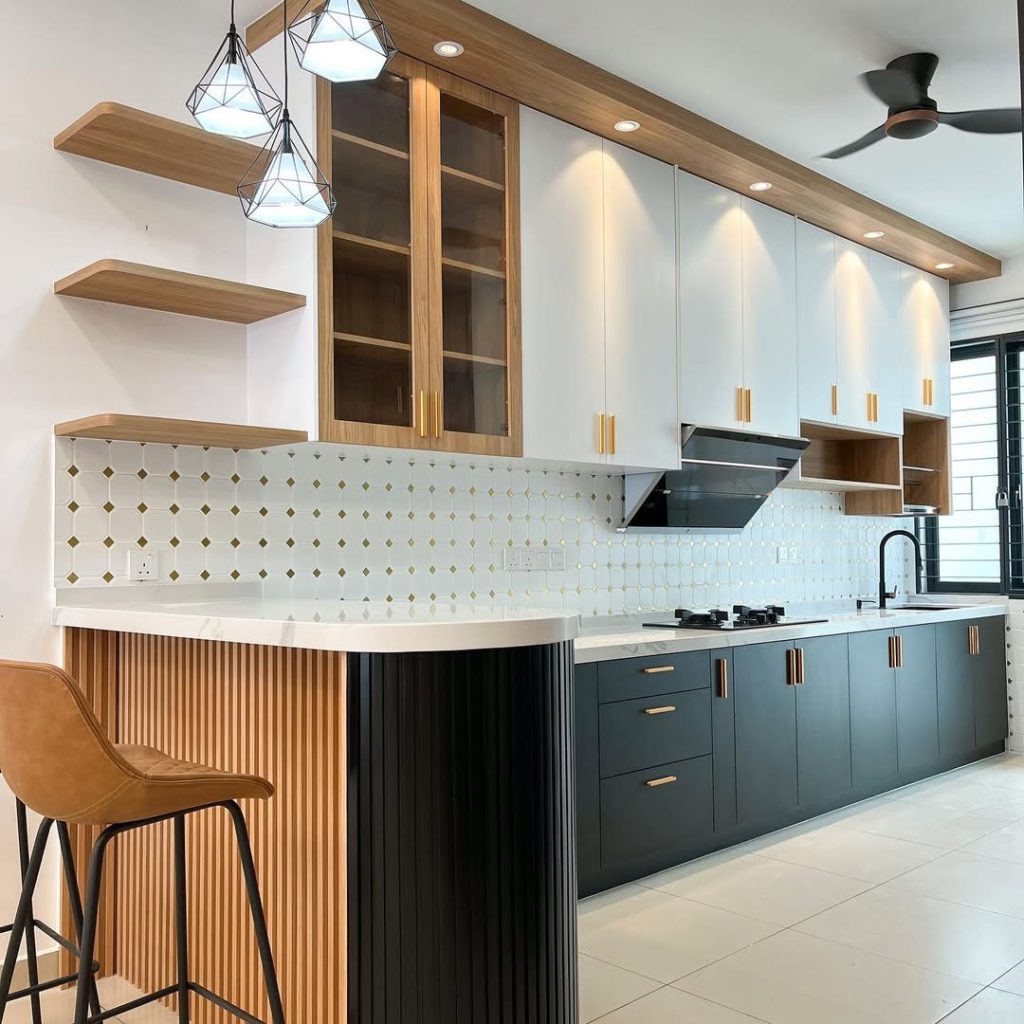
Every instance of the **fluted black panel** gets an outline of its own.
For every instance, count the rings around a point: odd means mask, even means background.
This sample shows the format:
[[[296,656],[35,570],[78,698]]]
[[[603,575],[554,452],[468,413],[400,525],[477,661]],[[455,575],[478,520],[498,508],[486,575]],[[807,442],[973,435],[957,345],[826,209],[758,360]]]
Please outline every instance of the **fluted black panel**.
[[[350,659],[349,843],[350,855],[350,1023],[358,1024],[576,1024],[576,874],[572,742],[572,652],[569,644],[492,651],[397,655],[353,655]]]

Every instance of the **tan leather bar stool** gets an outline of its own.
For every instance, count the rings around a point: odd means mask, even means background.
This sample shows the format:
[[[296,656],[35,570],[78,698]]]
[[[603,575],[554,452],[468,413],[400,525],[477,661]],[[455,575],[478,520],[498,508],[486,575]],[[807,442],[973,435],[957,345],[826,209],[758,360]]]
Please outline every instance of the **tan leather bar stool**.
[[[284,1024],[284,1014],[245,820],[237,799],[267,799],[274,793],[271,784],[260,777],[230,773],[177,760],[149,747],[111,744],[73,678],[54,666],[0,661],[0,760],[8,786],[21,801],[43,818],[26,868],[22,893],[0,979],[0,1023],[8,1004],[17,953],[30,918],[32,901],[50,831],[54,823],[105,826],[94,844],[90,860],[83,920],[74,1024],[97,1024],[176,993],[180,1024],[188,1024],[190,994],[203,998],[248,1024],[263,1024],[260,1020],[190,979],[188,963],[185,816],[217,806],[226,810],[232,819],[262,965],[272,1024]],[[93,959],[105,853],[111,841],[123,833],[168,820],[174,823],[177,982],[113,1009],[90,1013]]]

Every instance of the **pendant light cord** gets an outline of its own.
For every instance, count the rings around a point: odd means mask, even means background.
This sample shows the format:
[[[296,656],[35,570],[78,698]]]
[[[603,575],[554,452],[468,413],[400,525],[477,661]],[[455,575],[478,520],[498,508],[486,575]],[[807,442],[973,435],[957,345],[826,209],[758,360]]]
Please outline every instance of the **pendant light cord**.
[[[288,70],[288,0],[282,0],[282,13],[283,29],[282,33],[284,65],[284,99],[283,106],[285,114],[287,114],[289,93]]]

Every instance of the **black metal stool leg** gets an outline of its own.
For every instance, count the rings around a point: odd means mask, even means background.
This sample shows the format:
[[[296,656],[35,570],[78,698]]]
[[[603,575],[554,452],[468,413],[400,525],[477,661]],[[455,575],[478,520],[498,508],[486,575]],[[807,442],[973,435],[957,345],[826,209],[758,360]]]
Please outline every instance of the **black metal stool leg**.
[[[101,889],[103,865],[108,844],[121,830],[114,825],[101,832],[93,847],[88,873],[85,908],[80,946],[80,955],[74,1024],[87,1024],[89,1013],[88,1005],[91,991],[92,966],[94,954]]]
[[[25,939],[29,987],[34,990],[39,986],[39,977],[36,942],[34,906],[30,899],[28,912],[29,924],[25,932]],[[21,878],[23,885],[28,871],[30,857],[26,806],[19,800],[16,800],[16,812]],[[33,1024],[42,1024],[41,1005],[39,991],[33,991],[30,997],[32,1020]]]
[[[57,827],[61,850],[62,862],[70,912],[77,942],[81,945],[83,928],[83,913],[81,897],[74,859],[74,853],[67,824],[59,820]],[[91,1014],[95,1016],[102,1013],[94,974],[90,973],[90,989],[89,1002]]]
[[[236,802],[230,801],[222,804],[232,817],[259,951],[265,980],[272,1024],[285,1024],[285,1020],[271,945],[269,939],[262,900],[256,875],[246,821],[242,811]]]
[[[189,978],[188,927],[185,819],[183,813],[174,817],[175,900],[176,908],[176,928],[178,983],[177,990],[179,1024],[189,1024],[190,983]]]
[[[0,1023],[2,1021],[6,1010],[18,956],[26,929],[32,927],[32,899],[41,868],[53,820],[45,817],[40,825],[24,876],[22,892],[15,918],[9,936],[8,948],[0,978]]]

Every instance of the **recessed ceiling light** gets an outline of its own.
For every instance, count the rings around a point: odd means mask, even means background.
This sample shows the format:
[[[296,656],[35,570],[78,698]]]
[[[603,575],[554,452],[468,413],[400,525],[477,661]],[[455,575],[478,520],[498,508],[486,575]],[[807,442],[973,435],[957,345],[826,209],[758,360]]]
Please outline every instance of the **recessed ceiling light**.
[[[881,230],[873,230],[865,233],[863,237],[871,240],[878,239],[884,237],[885,232]]]
[[[435,53],[446,58],[452,58],[460,56],[464,53],[464,46],[456,41],[445,40],[435,44],[434,49]]]
[[[940,270],[949,270],[954,268],[955,264],[951,262],[941,262],[936,265],[935,269]]]
[[[764,181],[755,181],[749,187],[749,189],[754,192],[758,192],[770,190],[773,186],[772,182]]]
[[[640,122],[630,119],[617,121],[614,126],[615,130],[622,133],[629,133],[637,131],[641,127]]]

